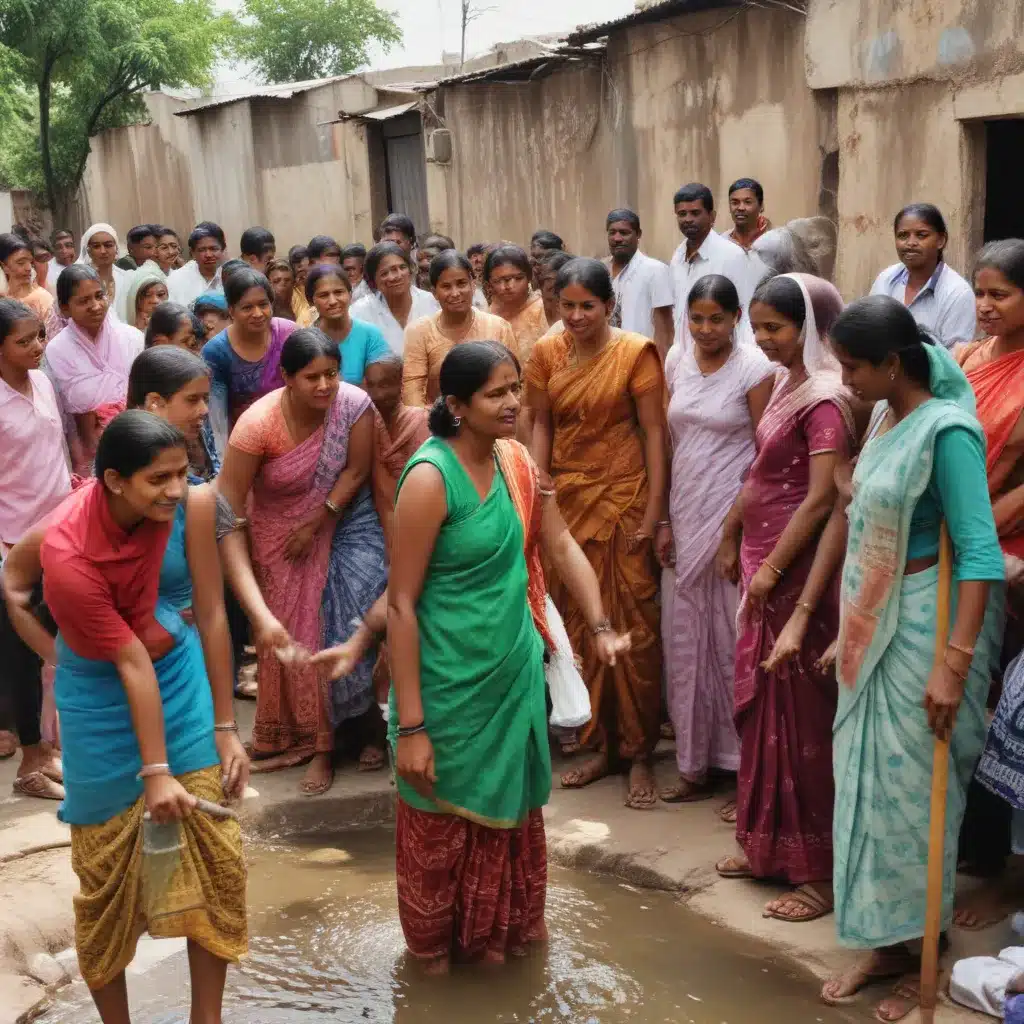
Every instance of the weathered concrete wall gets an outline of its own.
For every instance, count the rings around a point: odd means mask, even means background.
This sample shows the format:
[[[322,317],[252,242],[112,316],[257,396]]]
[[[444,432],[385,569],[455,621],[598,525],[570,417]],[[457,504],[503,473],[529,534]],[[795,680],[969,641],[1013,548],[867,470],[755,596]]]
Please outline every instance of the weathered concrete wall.
[[[538,226],[556,230],[574,251],[590,256],[605,253],[604,216],[614,206],[629,205],[637,211],[644,227],[646,251],[666,260],[680,240],[670,202],[677,187],[689,181],[703,181],[713,189],[719,207],[718,228],[728,226],[726,188],[739,176],[755,176],[765,185],[768,213],[776,222],[818,213],[822,163],[834,130],[834,93],[817,99],[804,80],[803,18],[783,10],[750,9],[740,12],[705,12],[612,33],[604,67],[570,67],[538,81],[520,84],[467,83],[441,88],[444,121],[453,134],[453,164],[429,167],[430,194],[435,194],[444,180],[448,230],[461,242],[510,237],[523,243]]]
[[[180,232],[190,230],[196,220],[189,163],[188,123],[173,114],[185,104],[161,93],[151,93],[144,96],[151,123],[106,131],[93,138],[76,212],[79,222],[72,226],[77,234],[91,223],[99,221],[111,223],[122,233],[140,222],[158,222],[171,226]]]

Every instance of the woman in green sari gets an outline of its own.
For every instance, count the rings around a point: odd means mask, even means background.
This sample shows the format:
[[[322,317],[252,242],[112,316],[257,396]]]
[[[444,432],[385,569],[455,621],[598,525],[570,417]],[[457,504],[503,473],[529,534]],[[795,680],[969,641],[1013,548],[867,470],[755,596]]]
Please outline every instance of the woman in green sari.
[[[826,983],[822,997],[831,1004],[845,999],[873,979],[908,975],[876,1010],[877,1019],[895,1022],[919,1003],[919,941],[924,929],[933,737],[951,737],[951,761],[946,813],[943,926],[951,923],[958,838],[969,782],[985,741],[985,699],[1002,638],[1004,567],[988,495],[984,436],[976,417],[972,389],[953,358],[921,333],[905,306],[886,296],[873,296],[851,304],[840,316],[829,335],[847,385],[859,399],[878,403],[853,479],[845,532],[841,512],[831,520],[818,553],[824,563],[846,532],[837,671],[840,684],[833,747],[835,778],[834,878],[836,923],[842,945],[869,951],[852,969]],[[952,626],[941,664],[934,666],[939,536],[944,521],[954,551]],[[806,595],[812,607],[818,572],[812,571]]]
[[[603,612],[598,582],[591,567],[562,520],[551,492],[542,491],[533,459],[514,438],[520,403],[520,368],[514,356],[497,342],[466,342],[449,352],[440,368],[440,395],[429,416],[432,435],[410,460],[398,484],[388,596],[388,640],[392,674],[390,731],[398,775],[397,878],[400,917],[410,953],[433,971],[445,971],[452,958],[498,962],[545,937],[546,849],[542,814],[551,786],[543,656],[547,632],[540,546],[585,612],[603,661],[610,664],[629,648],[629,636],[616,636]]]

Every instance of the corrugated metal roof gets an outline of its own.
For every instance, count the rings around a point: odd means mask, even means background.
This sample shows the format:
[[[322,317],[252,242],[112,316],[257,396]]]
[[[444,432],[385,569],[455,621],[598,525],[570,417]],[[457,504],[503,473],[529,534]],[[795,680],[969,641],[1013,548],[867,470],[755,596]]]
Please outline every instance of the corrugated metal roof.
[[[605,37],[614,29],[625,28],[637,25],[656,22],[677,15],[715,9],[743,6],[744,0],[663,0],[617,19],[602,23],[581,26],[567,34],[566,41],[571,45],[579,45]]]
[[[401,116],[419,107],[419,101],[416,99],[409,102],[362,112],[351,113],[343,111],[339,111],[339,119],[344,120],[371,120],[380,122]]]
[[[348,74],[320,79],[274,85],[254,86],[235,93],[210,97],[199,101],[180,111],[175,112],[175,116],[184,116],[246,100],[258,98],[289,99],[295,96],[318,88],[361,76],[354,74]],[[388,88],[386,91],[397,91]]]
[[[604,46],[571,47],[552,48],[543,53],[517,61],[501,64],[484,69],[444,78],[435,84],[424,88],[429,89],[456,84],[486,81],[494,83],[519,83],[542,77],[561,66],[598,58],[604,51]],[[425,91],[422,86],[418,91]]]

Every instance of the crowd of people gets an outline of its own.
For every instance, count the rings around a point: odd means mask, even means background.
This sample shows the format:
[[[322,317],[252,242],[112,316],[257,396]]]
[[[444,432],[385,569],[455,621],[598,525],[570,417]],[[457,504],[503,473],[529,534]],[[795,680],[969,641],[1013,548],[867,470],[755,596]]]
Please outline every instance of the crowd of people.
[[[771,226],[761,185],[746,177],[731,185],[727,231],[706,185],[686,184],[672,198],[682,242],[667,265],[643,253],[640,218],[624,207],[606,215],[607,257],[574,256],[552,230],[538,230],[526,245],[419,236],[408,216],[388,215],[369,249],[321,235],[279,257],[271,231],[246,229],[233,259],[216,223],[197,224],[182,247],[174,229],[140,224],[121,239],[109,223],[46,243],[23,232],[0,236],[5,295],[0,301],[0,534],[5,599],[0,616],[3,757],[21,751],[15,791],[60,802],[81,884],[75,936],[83,972],[105,1023],[128,1020],[124,973],[141,930],[189,937],[194,1021],[217,1021],[226,964],[245,950],[244,863],[237,824],[201,810],[242,792],[250,773],[304,765],[301,793],[324,794],[346,757],[366,772],[394,763],[398,785],[396,885],[409,952],[435,972],[455,958],[497,961],[544,937],[546,858],[542,809],[552,789],[551,744],[574,758],[559,778],[570,789],[622,771],[630,809],[709,799],[733,783],[736,795],[716,812],[735,827],[737,847],[714,865],[721,877],[771,879],[789,887],[764,914],[796,924],[834,913],[840,942],[865,953],[821,992],[833,1004],[882,977],[900,982],[876,1014],[897,1021],[912,1010],[924,911],[933,738],[950,738],[943,928],[953,925],[956,867],[984,861],[991,880],[955,917],[964,928],[991,924],[1011,906],[999,872],[1010,850],[1024,849],[1024,636],[1014,590],[1024,566],[1024,240],[987,243],[965,279],[944,261],[949,232],[938,208],[914,202],[894,217],[895,263],[849,305],[829,280],[834,252],[820,218]],[[182,821],[187,879],[202,881],[203,906],[146,920],[140,885],[143,811],[158,823]],[[565,635],[590,698],[583,727],[551,729],[545,665]],[[946,537],[951,543],[952,627],[940,661],[932,656]],[[652,765],[657,743],[675,738],[675,781],[659,790]],[[232,700],[256,696],[252,742],[240,744]],[[239,677],[249,644],[259,664],[254,689]],[[958,841],[966,814],[982,858]]]

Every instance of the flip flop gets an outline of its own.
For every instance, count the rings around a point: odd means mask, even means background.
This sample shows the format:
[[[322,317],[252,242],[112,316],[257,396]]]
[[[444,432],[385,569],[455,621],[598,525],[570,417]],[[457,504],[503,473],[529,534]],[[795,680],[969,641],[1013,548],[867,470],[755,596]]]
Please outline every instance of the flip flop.
[[[372,746],[366,746],[360,754],[357,771],[366,772],[377,771],[384,767],[387,761],[384,751]]]
[[[883,964],[870,971],[860,963],[854,964],[842,975],[828,979],[826,986],[835,981],[844,981],[848,983],[844,987],[851,989],[847,994],[839,996],[826,996],[823,986],[820,997],[824,1004],[835,1007],[846,1006],[858,1001],[861,990],[874,983],[906,974],[906,968],[912,968],[916,961],[908,952],[902,958],[890,953],[892,960],[887,961],[895,966],[887,969]]]
[[[891,1024],[904,1019],[920,1006],[921,997],[920,988],[920,980],[916,978],[910,981],[900,981],[894,987],[891,995],[882,1000],[875,1009],[874,1014],[875,1019],[883,1024]],[[887,1003],[894,1005],[896,1016],[882,1015],[881,1008]]]
[[[713,794],[713,786],[708,780],[698,783],[680,777],[678,783],[660,791],[659,796],[662,801],[670,804],[702,801],[710,798]]]
[[[733,856],[729,856],[722,859],[716,863],[715,868],[720,877],[727,879],[744,879],[753,877],[753,873],[749,865],[741,867],[741,861],[737,858]],[[730,864],[734,866],[729,867]]]
[[[40,771],[34,771],[24,776],[16,777],[12,787],[14,792],[22,796],[61,801],[65,799],[65,791],[63,786],[50,779]]]
[[[737,816],[737,800],[729,800],[718,810],[718,816],[724,823],[732,825],[736,824]]]
[[[778,902],[788,900],[811,912],[802,916],[790,916],[780,911],[766,908],[762,916],[790,923],[804,923],[816,920],[834,912],[834,901],[825,899],[810,884],[805,884],[779,898]]]
[[[300,791],[303,796],[312,797],[322,795],[330,790],[335,780],[335,771],[332,769],[327,777],[315,786],[311,785],[304,779],[300,786]]]

